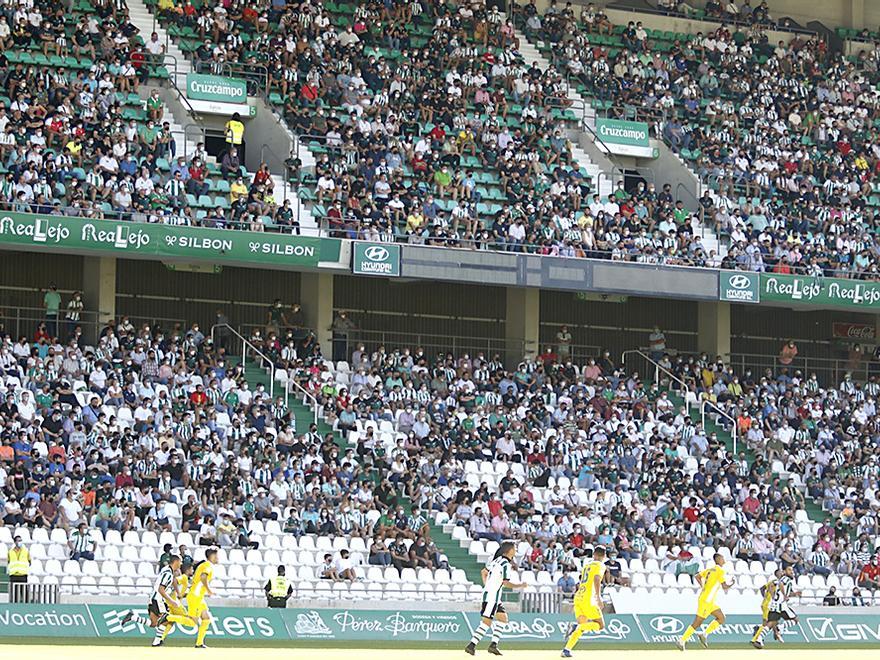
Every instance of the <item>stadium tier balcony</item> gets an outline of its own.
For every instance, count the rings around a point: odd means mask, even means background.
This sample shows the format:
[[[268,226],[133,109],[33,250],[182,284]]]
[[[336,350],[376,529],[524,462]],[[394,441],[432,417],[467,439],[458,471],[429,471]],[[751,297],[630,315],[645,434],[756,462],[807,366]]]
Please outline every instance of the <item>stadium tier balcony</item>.
[[[720,23],[702,33],[677,33],[644,27],[637,12],[627,24],[614,25],[599,9],[585,8],[579,17],[559,10],[541,15],[532,4],[521,7],[517,19],[527,35],[603,116],[648,122],[658,138],[662,138],[701,179],[708,192],[699,200],[701,217],[730,243],[721,267],[758,271],[798,272],[876,278],[876,239],[872,229],[880,200],[878,193],[874,86],[878,82],[877,49],[850,58],[832,50],[816,35],[797,33],[771,44],[766,37],[767,22],[741,26]],[[766,94],[769,89],[783,90],[781,94]]]

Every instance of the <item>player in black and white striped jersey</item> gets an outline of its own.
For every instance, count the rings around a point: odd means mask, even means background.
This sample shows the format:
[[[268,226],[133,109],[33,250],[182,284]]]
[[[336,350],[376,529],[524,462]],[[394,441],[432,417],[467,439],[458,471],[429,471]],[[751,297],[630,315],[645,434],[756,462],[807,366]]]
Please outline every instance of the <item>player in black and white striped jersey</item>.
[[[794,571],[792,566],[787,566],[780,577],[776,581],[775,588],[769,604],[766,625],[762,624],[752,639],[751,644],[756,648],[764,648],[763,638],[768,630],[772,630],[777,640],[783,644],[782,634],[785,626],[790,622],[796,623],[798,619],[789,602],[791,597],[800,595],[799,591],[794,591]]]
[[[155,627],[155,633],[152,646],[162,646],[167,626],[175,624],[184,625],[195,625],[194,621],[185,614],[185,608],[181,605],[177,588],[177,577],[181,564],[181,559],[179,555],[171,555],[169,563],[161,569],[154,584],[152,593],[148,603],[147,610],[150,615],[149,619],[136,615],[133,611],[129,611],[122,620],[123,626],[132,621],[147,627]]]
[[[502,655],[498,649],[498,643],[504,627],[508,621],[507,614],[502,604],[503,588],[517,589],[525,587],[525,584],[512,583],[509,579],[509,575],[511,568],[511,562],[516,553],[516,547],[515,543],[507,541],[500,545],[494,556],[482,571],[482,577],[484,584],[480,613],[481,617],[480,623],[465,650],[469,655],[474,655],[476,647],[482,637],[491,629],[492,637],[488,650],[491,655]]]

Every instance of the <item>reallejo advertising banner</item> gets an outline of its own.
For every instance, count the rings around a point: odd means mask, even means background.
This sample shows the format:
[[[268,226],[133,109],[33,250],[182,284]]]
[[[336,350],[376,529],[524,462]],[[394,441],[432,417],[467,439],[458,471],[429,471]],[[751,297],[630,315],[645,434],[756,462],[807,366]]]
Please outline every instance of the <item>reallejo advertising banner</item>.
[[[831,307],[855,309],[872,312],[880,310],[880,282],[874,282],[834,278],[814,277],[771,274],[761,274],[761,287],[760,296],[762,302],[779,302],[797,305],[810,305],[818,307]]]
[[[364,648],[395,645],[425,647],[440,644],[465,645],[480,622],[478,612],[431,612],[397,610],[228,608],[211,608],[212,619],[207,639],[240,646],[272,644],[282,646],[322,643]],[[142,605],[38,605],[0,604],[0,638],[87,638],[109,642],[121,638],[142,638],[147,645],[154,631],[133,622],[122,624],[129,607],[144,617],[147,609]],[[670,648],[693,619],[690,615],[644,614],[610,614],[605,616],[605,629],[583,635],[583,645],[655,648]],[[829,648],[880,644],[880,616],[853,614],[802,614],[798,623],[785,627],[784,642],[793,645],[822,645]],[[573,616],[564,614],[511,614],[503,638],[502,646],[525,648],[560,648]],[[746,647],[761,614],[753,616],[733,615],[711,636],[711,643]],[[189,642],[197,634],[193,627],[176,627],[169,639]]]
[[[78,253],[102,253],[123,258],[149,257],[159,259],[174,258],[222,264],[229,263],[287,266],[317,266],[319,261],[335,261],[339,259],[339,240],[280,234],[128,222],[10,213],[0,216],[0,247],[34,249],[50,252],[54,250]]]

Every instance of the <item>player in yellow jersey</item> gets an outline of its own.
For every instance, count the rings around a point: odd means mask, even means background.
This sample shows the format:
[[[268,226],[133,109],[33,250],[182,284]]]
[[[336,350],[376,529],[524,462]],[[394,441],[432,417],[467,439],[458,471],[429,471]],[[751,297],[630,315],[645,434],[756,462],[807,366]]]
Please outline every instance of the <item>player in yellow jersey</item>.
[[[213,576],[214,566],[218,561],[218,549],[211,547],[206,552],[206,559],[197,566],[193,575],[192,584],[187,596],[187,610],[190,617],[199,621],[196,643],[196,648],[206,648],[204,642],[211,619],[210,612],[205,600],[208,596],[212,596],[213,592],[210,588],[210,582]]]
[[[586,563],[582,569],[578,589],[574,598],[574,614],[578,623],[570,628],[561,654],[563,658],[572,658],[572,651],[580,638],[585,632],[598,631],[604,629],[604,621],[602,613],[601,587],[606,578],[607,572],[605,564],[606,552],[604,547],[598,545],[594,550],[592,560]]]
[[[769,607],[777,585],[777,581],[783,573],[782,569],[777,569],[772,577],[759,589],[762,596],[761,611],[762,617],[761,624],[753,629],[756,637],[759,633],[761,627],[767,627],[768,621]],[[774,628],[774,636],[778,641],[782,641],[778,630]]]
[[[711,617],[715,618],[702,632],[696,634],[702,646],[708,648],[707,637],[725,622],[725,617],[716,601],[722,589],[726,592],[730,586],[726,581],[726,574],[724,568],[725,561],[723,555],[716,553],[713,557],[715,565],[705,569],[696,575],[696,579],[701,588],[698,600],[697,613],[692,623],[677,642],[677,647],[684,652],[686,643],[707,618]]]
[[[190,587],[190,579],[193,573],[193,563],[181,564],[181,568],[175,579],[175,583],[174,587],[177,594],[177,599],[179,603],[185,604],[187,595]],[[198,627],[198,621],[187,616],[187,610],[183,605],[173,604],[169,604],[169,611],[172,615],[176,615],[186,617],[188,624],[194,627]],[[174,629],[174,623],[166,624],[162,639],[163,642]]]

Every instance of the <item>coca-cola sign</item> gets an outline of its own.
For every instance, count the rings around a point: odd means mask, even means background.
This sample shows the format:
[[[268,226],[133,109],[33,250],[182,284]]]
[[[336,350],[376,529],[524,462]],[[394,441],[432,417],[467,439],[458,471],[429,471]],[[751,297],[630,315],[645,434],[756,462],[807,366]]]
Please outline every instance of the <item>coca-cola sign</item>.
[[[833,337],[854,340],[874,340],[876,336],[876,330],[875,325],[862,323],[849,323],[837,322],[833,324]]]

